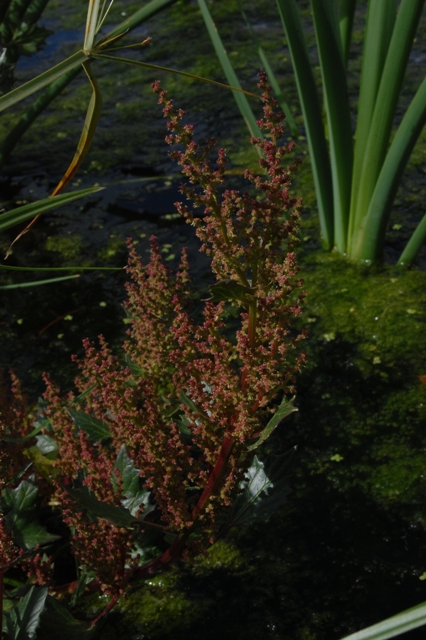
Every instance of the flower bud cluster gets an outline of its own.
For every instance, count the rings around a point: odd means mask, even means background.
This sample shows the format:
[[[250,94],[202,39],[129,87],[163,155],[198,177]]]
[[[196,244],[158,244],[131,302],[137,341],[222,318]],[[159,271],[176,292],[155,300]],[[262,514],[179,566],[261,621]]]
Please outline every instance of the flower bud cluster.
[[[151,262],[144,266],[131,242],[128,271],[130,278],[126,308],[130,321],[123,361],[113,355],[101,336],[99,348],[87,341],[76,384],[77,394],[62,399],[58,390],[48,381],[47,412],[59,450],[55,480],[57,485],[56,500],[62,504],[63,515],[72,532],[72,544],[79,563],[97,571],[104,591],[120,592],[139,561],[133,549],[138,534],[77,509],[67,488],[79,483],[101,502],[120,508],[123,498],[123,480],[115,463],[123,445],[139,474],[141,487],[149,492],[156,509],[146,519],[174,536],[173,551],[162,554],[162,565],[183,551],[192,532],[213,539],[219,509],[229,505],[250,462],[248,447],[258,437],[282,395],[292,393],[295,375],[305,361],[298,348],[300,337],[291,328],[292,319],[300,313],[303,295],[302,282],[298,280],[294,245],[297,240],[299,202],[289,194],[290,180],[296,164],[283,168],[281,159],[292,150],[292,143],[280,147],[277,142],[282,135],[282,116],[277,113],[264,77],[260,80],[265,117],[258,122],[266,138],[251,140],[261,151],[261,176],[245,171],[251,193],[223,189],[226,167],[226,151],[220,150],[214,167],[209,160],[213,142],[200,149],[193,138],[193,126],[183,124],[184,112],[176,109],[157,82],[153,87],[163,106],[169,132],[167,141],[184,149],[171,152],[190,184],[181,189],[204,213],[197,217],[191,208],[178,202],[178,211],[193,225],[218,282],[204,308],[202,320],[196,322],[191,312],[187,258],[184,252],[178,272],[174,276],[164,265],[157,239],[151,238]],[[111,438],[92,443],[82,428],[78,430],[69,407],[78,401],[78,409],[107,427]],[[145,501],[134,514],[144,518]],[[233,309],[233,320],[229,323],[229,310]]]

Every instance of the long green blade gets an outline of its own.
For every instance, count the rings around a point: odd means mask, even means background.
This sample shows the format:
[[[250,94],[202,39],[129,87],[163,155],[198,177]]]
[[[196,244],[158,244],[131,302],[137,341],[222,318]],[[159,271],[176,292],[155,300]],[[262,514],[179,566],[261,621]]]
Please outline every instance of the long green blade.
[[[132,30],[146,20],[170,6],[177,3],[180,0],[151,0],[147,5],[137,11],[119,25],[95,44],[98,46],[102,43]]]
[[[111,271],[122,270],[127,267],[106,267],[84,266],[60,267],[22,267],[6,265],[0,263],[0,269],[25,272],[46,272],[69,271],[93,271],[104,270]]]
[[[396,17],[396,0],[389,0],[385,3],[381,0],[371,0],[368,5],[366,29],[363,51],[361,75],[354,154],[353,183],[349,234],[350,238],[355,231],[355,215],[359,193],[358,187],[365,157],[367,143],[385,62],[391,39]]]
[[[342,0],[341,3],[339,15],[339,22],[340,34],[342,45],[343,56],[345,67],[347,66],[353,26],[354,17],[356,6],[356,0]]]
[[[102,108],[102,97],[100,89],[91,69],[89,60],[83,63],[83,67],[90,82],[92,87],[92,93],[87,110],[82,132],[79,140],[75,154],[65,174],[56,187],[52,195],[53,196],[62,191],[71,180],[80,166],[83,160],[90,148],[96,131]]]
[[[295,0],[277,0],[278,7],[283,24],[292,60],[304,121],[310,154],[320,220],[321,233],[327,248],[333,248],[334,242],[333,196],[330,161],[324,131],[322,116],[322,110],[304,37],[297,6]]]
[[[241,86],[231,63],[224,47],[205,0],[198,0],[198,4],[200,8],[206,27],[220,63],[230,86],[241,89]],[[251,135],[257,138],[262,136],[261,132],[256,122],[256,119],[246,97],[241,93],[234,92],[234,97],[241,114],[245,121]]]
[[[138,66],[158,71],[172,73],[203,82],[204,82],[228,89],[257,98],[258,96],[242,89],[241,88],[229,85],[187,72],[171,68],[126,58],[104,54],[94,53],[92,57],[109,60],[126,64]]]
[[[327,118],[333,190],[335,240],[335,244],[340,253],[344,253],[346,249],[351,190],[353,153],[351,122],[345,67],[341,42],[336,1],[332,0],[311,0],[322,77],[324,101]]]
[[[96,192],[102,190],[102,187],[92,187],[89,188],[40,200],[36,202],[13,209],[15,210],[0,214],[0,232],[9,228],[55,208],[69,203],[77,199]]]
[[[413,233],[410,239],[400,257],[398,261],[398,265],[410,265],[413,263],[426,240],[426,213]]]
[[[369,627],[363,630],[345,637],[341,640],[385,640],[402,634],[412,629],[414,629],[426,624],[426,602],[417,606]]]
[[[86,28],[83,49],[87,56],[92,52],[96,31],[96,27],[98,23],[100,6],[100,0],[89,0],[88,10],[87,15]]]
[[[53,100],[82,70],[82,66],[78,65],[67,72],[46,88],[41,94],[28,108],[13,128],[9,132],[2,141],[0,145],[0,166],[4,164],[16,145],[37,117]]]
[[[84,52],[80,50],[65,60],[21,86],[0,97],[0,112],[10,107],[41,89],[50,84],[69,71],[82,64],[87,58]]]
[[[366,217],[363,221],[353,246],[352,257],[366,261],[372,261],[381,259],[386,228],[391,210],[401,177],[414,146],[426,122],[426,77],[413,98],[400,124],[387,154],[372,197]],[[412,247],[417,246],[409,244],[406,250],[415,258],[412,251]],[[404,262],[408,264],[408,252],[404,257]],[[416,238],[421,237],[416,232]]]
[[[355,216],[352,240],[356,246],[357,240],[357,231],[361,226],[362,220],[368,211],[370,203],[386,154],[393,122],[397,100],[400,92],[413,40],[425,0],[402,0],[397,16],[383,71],[364,155],[364,161],[359,182],[356,186],[359,192]],[[352,256],[352,246],[348,251]]]
[[[286,122],[290,129],[293,137],[297,138],[299,134],[298,128],[292,113],[284,98],[284,96],[263,48],[247,17],[240,0],[238,0],[238,5],[243,18],[250,32],[251,37],[256,47],[257,53],[261,61],[279,105],[286,117]]]
[[[0,290],[8,290],[22,288],[26,288],[34,286],[38,286],[72,279],[81,277],[79,274],[73,274],[75,275],[64,276],[42,280],[22,283],[13,284],[5,285],[0,286]]]

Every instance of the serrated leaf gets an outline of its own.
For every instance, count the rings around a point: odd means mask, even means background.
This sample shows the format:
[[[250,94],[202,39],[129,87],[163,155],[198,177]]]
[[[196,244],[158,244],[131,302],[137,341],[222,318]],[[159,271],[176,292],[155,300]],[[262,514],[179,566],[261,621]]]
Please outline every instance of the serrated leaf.
[[[261,433],[257,441],[252,445],[247,448],[248,451],[252,451],[259,447],[272,433],[282,420],[293,412],[299,411],[293,406],[292,401],[293,399],[289,401],[284,397],[277,410]]]
[[[16,542],[21,548],[28,549],[57,540],[60,536],[55,535],[48,533],[44,527],[39,524],[39,514],[36,502],[38,491],[34,476],[32,476],[27,480],[22,481],[16,489],[6,488],[3,494],[5,505],[10,508],[5,518],[7,527],[11,531]]]
[[[64,605],[48,594],[45,605],[45,609],[41,617],[40,632],[44,638],[54,638],[58,637],[62,640],[90,640],[95,634],[96,628],[90,628],[88,623],[76,619]]]
[[[240,484],[240,488],[244,490],[237,498],[234,503],[228,521],[228,527],[236,525],[265,521],[285,503],[290,490],[285,473],[285,469],[288,462],[288,455],[284,456],[269,456],[265,463],[255,456],[251,465],[246,473],[246,479]]]
[[[109,521],[117,526],[124,527],[130,527],[139,521],[136,518],[132,516],[128,510],[123,507],[118,507],[98,500],[87,488],[75,489],[70,489],[64,486],[64,488],[74,500],[78,503],[80,507],[86,510],[92,515]]]
[[[133,461],[130,457],[125,446],[123,444],[116,459],[116,468],[120,471],[123,482],[123,488],[125,497],[122,501],[123,506],[128,509],[131,515],[135,515],[141,504],[145,505],[141,517],[144,518],[149,513],[154,510],[155,505],[149,503],[150,492],[140,486],[140,471],[136,469]]]
[[[49,454],[56,454],[59,450],[58,446],[54,440],[54,439],[47,435],[44,434],[36,436],[37,443],[37,447],[41,453],[45,456]]]
[[[75,606],[79,599],[83,594],[86,586],[96,578],[96,571],[93,570],[87,571],[85,564],[79,568],[80,570],[77,585],[70,601],[70,606],[73,607]]]
[[[232,300],[238,300],[245,303],[253,299],[253,289],[240,284],[232,280],[223,280],[210,287],[211,298],[209,300],[216,302]]]
[[[44,608],[48,590],[47,586],[40,587],[32,586],[28,593],[19,601],[18,605],[14,606],[12,610],[5,614],[7,630],[7,632],[11,640],[31,640],[35,638],[36,630],[39,624],[41,614]]]
[[[78,428],[86,432],[91,440],[98,442],[111,438],[111,433],[109,427],[105,422],[83,412],[68,408],[67,409],[74,422]]]

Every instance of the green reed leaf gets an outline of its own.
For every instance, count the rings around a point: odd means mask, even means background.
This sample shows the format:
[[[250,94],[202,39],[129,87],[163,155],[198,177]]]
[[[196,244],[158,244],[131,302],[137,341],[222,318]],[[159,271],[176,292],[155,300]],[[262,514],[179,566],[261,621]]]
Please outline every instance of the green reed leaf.
[[[426,624],[426,603],[422,603],[416,606],[378,623],[367,628],[345,637],[341,640],[385,640],[402,634],[412,629],[417,628]]]
[[[0,232],[30,219],[36,216],[47,212],[55,208],[69,203],[75,200],[97,192],[103,189],[103,187],[92,187],[65,194],[54,196],[40,200],[39,201],[18,207],[10,211],[0,214]]]

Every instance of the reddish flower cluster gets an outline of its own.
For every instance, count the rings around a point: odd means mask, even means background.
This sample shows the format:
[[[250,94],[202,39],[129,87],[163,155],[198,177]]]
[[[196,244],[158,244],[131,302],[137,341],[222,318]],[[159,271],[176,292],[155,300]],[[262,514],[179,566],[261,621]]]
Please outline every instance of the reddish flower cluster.
[[[27,402],[18,379],[12,371],[9,376],[11,380],[10,391],[4,379],[0,375],[0,491],[10,483],[15,473],[21,470],[24,465],[25,459],[19,446],[10,442],[6,442],[3,438],[17,439],[30,431],[33,416],[29,410]],[[4,567],[15,559],[19,553],[19,548],[14,544],[11,532],[7,529],[4,518],[0,518],[0,567]]]
[[[296,352],[300,336],[290,336],[290,322],[299,313],[302,294],[293,248],[296,239],[299,204],[288,192],[293,166],[283,169],[282,158],[293,146],[276,144],[282,133],[281,116],[275,114],[270,92],[262,77],[264,119],[258,122],[266,134],[266,140],[251,140],[262,150],[262,178],[247,170],[245,176],[254,188],[254,196],[233,190],[219,191],[224,179],[226,156],[221,149],[214,169],[207,160],[213,144],[201,150],[193,140],[193,127],[182,124],[183,112],[177,111],[157,83],[153,84],[168,120],[168,143],[183,145],[184,150],[171,153],[194,186],[182,187],[187,196],[204,209],[204,217],[197,218],[185,205],[177,204],[178,210],[195,228],[204,249],[211,257],[218,283],[205,307],[203,320],[197,324],[188,310],[188,268],[185,254],[175,277],[164,266],[157,240],[151,239],[151,262],[144,268],[131,242],[128,271],[131,277],[126,308],[132,324],[124,347],[125,363],[114,357],[101,337],[99,349],[87,341],[76,384],[80,399],[71,394],[64,400],[49,381],[46,395],[48,414],[59,449],[56,473],[56,498],[72,531],[72,544],[80,565],[96,570],[104,591],[120,592],[139,561],[131,547],[138,535],[105,519],[91,517],[76,505],[67,489],[77,481],[100,501],[119,508],[123,501],[123,480],[117,470],[116,458],[123,446],[140,473],[141,484],[155,500],[156,508],[151,521],[174,535],[173,552],[165,552],[159,561],[149,562],[149,571],[181,554],[192,532],[212,537],[219,508],[229,504],[251,459],[246,447],[260,434],[280,395],[291,393],[294,377],[305,359]],[[68,408],[78,401],[78,409],[108,427],[111,438],[93,443],[76,424]],[[230,305],[239,311],[239,325],[230,339],[225,316]],[[144,503],[135,514],[143,515]]]

